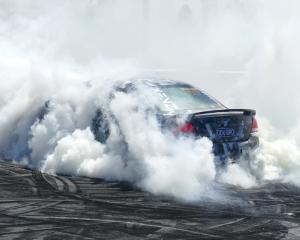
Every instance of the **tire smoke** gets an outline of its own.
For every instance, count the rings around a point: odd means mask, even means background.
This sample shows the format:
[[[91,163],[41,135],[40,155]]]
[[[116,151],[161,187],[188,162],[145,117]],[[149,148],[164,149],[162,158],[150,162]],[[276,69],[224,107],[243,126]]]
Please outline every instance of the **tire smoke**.
[[[176,197],[185,200],[199,200],[212,189],[216,178],[220,182],[250,188],[266,181],[280,181],[300,185],[300,155],[299,136],[300,128],[299,93],[300,33],[298,29],[300,5],[298,1],[272,1],[258,0],[250,1],[219,0],[162,1],[157,0],[147,1],[113,0],[57,1],[0,1],[0,153],[3,158],[10,158],[52,174],[70,174],[130,181],[152,193]],[[217,178],[211,142],[207,139],[174,138],[171,134],[161,132],[156,121],[148,116],[140,105],[144,100],[120,94],[108,106],[117,118],[119,126],[112,124],[111,134],[106,145],[96,141],[91,130],[91,123],[96,111],[106,103],[111,87],[118,81],[125,81],[136,76],[149,77],[158,76],[187,81],[205,90],[230,107],[252,108],[257,110],[261,137],[261,147],[253,156],[249,167],[242,164],[229,166]],[[47,101],[49,105],[48,111],[43,116],[39,116]]]

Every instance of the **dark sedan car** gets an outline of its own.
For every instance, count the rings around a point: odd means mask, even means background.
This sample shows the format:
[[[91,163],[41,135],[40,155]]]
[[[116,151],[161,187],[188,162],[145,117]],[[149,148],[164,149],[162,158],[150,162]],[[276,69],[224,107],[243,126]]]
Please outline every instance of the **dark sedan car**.
[[[151,114],[155,114],[161,127],[162,131],[166,130],[170,130],[176,135],[187,135],[195,138],[208,137],[213,143],[213,147],[214,153],[221,163],[226,159],[236,160],[243,154],[247,154],[259,145],[259,139],[257,135],[258,127],[255,117],[255,110],[245,109],[230,109],[226,107],[218,101],[202,91],[186,83],[170,80],[166,80],[140,79],[117,85],[112,92],[110,99],[114,98],[115,92],[122,92],[126,94],[130,94],[140,90],[143,85],[143,91],[148,91],[159,100],[152,108]],[[110,121],[116,121],[112,113],[106,110],[99,109],[92,123],[92,130],[97,140],[105,144],[110,134]],[[177,120],[185,118],[184,122]]]

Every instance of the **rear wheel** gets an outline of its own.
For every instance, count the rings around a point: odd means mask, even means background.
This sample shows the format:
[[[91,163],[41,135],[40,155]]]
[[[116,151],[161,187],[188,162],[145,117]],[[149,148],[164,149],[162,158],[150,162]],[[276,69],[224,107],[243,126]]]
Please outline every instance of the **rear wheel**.
[[[92,125],[91,129],[94,135],[96,140],[102,143],[106,143],[107,140],[110,134],[110,128],[108,118],[106,114],[100,109],[98,109],[95,116],[92,121]]]

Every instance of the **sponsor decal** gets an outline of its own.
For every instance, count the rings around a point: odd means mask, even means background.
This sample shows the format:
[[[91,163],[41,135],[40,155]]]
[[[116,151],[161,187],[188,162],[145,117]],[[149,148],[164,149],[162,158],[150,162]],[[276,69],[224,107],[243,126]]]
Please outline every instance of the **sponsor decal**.
[[[176,108],[176,106],[171,100],[160,88],[154,87],[153,88],[153,89],[158,95],[160,99],[164,105],[165,106],[166,110],[170,111],[174,111]]]

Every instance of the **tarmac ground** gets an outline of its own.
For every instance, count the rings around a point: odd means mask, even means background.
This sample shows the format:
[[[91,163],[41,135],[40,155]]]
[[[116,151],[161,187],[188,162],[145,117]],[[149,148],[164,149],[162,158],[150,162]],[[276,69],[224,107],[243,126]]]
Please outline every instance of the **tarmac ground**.
[[[230,186],[220,187],[219,191],[226,193],[228,201],[223,203],[201,201],[193,204],[181,203],[170,198],[154,196],[133,187],[127,183],[109,182],[99,179],[93,179],[80,177],[52,176],[28,169],[7,161],[0,161],[0,239],[125,239],[229,239],[300,239],[300,189],[291,185],[279,183],[270,183],[260,187],[246,190]]]

